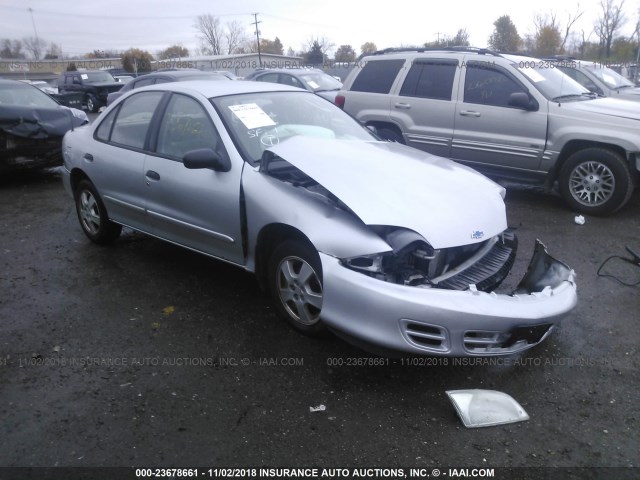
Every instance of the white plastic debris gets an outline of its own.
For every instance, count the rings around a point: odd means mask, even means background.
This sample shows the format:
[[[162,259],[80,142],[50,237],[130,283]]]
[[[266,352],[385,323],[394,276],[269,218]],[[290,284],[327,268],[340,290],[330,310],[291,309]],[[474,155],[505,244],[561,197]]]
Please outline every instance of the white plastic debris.
[[[574,220],[577,225],[584,225],[586,220],[585,220],[584,216],[580,215],[576,215]]]
[[[310,412],[314,413],[312,412],[324,411],[326,410],[326,406],[322,404],[315,407],[309,407]]]

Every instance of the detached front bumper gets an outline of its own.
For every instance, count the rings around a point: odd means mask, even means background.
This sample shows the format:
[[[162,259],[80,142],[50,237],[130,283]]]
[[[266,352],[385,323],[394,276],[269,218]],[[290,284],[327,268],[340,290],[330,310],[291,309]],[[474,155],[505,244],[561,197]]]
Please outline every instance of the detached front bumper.
[[[320,253],[324,279],[322,316],[324,322],[340,336],[361,347],[388,354],[395,353],[453,356],[489,356],[513,354],[530,348],[544,340],[555,324],[577,304],[577,297],[574,271],[548,254],[543,244],[538,240],[527,273],[512,295],[480,292],[473,287],[464,291],[411,287],[384,282],[343,267],[337,258]]]

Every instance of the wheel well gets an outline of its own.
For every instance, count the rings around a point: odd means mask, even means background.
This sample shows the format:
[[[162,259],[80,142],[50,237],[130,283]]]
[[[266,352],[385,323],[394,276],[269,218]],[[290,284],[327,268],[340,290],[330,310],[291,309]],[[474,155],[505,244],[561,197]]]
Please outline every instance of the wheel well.
[[[264,227],[259,233],[256,244],[255,261],[255,273],[262,289],[266,291],[267,285],[267,275],[269,259],[272,251],[280,244],[286,240],[295,239],[308,244],[313,247],[311,241],[299,230],[289,225],[281,224],[271,224]]]
[[[589,148],[599,148],[612,151],[620,155],[623,159],[629,163],[631,173],[635,170],[627,157],[627,152],[622,147],[615,145],[583,140],[575,140],[567,143],[562,150],[554,167],[552,173],[552,180],[556,180],[564,163],[570,156],[579,151]]]
[[[402,137],[402,133],[400,129],[396,124],[387,122],[377,121],[370,121],[365,123],[366,126],[373,126],[378,129],[383,128],[394,130],[398,135]]]
[[[89,177],[81,170],[76,168],[77,169],[72,170],[70,177],[70,181],[72,192],[75,192],[77,186],[81,181],[86,179],[90,181]]]

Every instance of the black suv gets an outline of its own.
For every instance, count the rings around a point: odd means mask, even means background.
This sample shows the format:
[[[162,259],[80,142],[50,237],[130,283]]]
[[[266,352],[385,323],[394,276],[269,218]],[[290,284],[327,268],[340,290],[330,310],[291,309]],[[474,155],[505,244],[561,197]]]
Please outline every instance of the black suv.
[[[103,106],[107,105],[107,97],[109,93],[120,90],[124,84],[116,81],[114,77],[109,73],[105,71],[69,71],[60,75],[58,82],[58,88],[61,93],[72,92],[79,92],[84,93],[83,106],[88,112],[96,112]]]

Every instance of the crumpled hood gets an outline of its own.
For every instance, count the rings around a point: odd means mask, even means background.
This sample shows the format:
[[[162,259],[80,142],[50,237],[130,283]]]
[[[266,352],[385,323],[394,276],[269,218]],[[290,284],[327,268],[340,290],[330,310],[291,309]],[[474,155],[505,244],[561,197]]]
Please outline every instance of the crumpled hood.
[[[57,108],[34,108],[11,106],[3,106],[0,110],[0,130],[16,136],[34,139],[42,139],[52,137],[61,137],[68,131],[89,121],[85,113],[79,110],[61,106]]]
[[[507,229],[505,206],[502,198],[503,188],[471,169],[446,159],[430,155],[415,149],[394,143],[339,140],[296,136],[268,149],[308,175],[341,200],[367,225],[383,225],[404,227],[418,232],[435,248],[444,248],[480,242]]]
[[[608,97],[582,101],[562,103],[562,108],[567,108],[578,112],[579,113],[585,112],[624,118],[635,120],[640,120],[640,110],[637,104],[620,98],[616,98]]]

